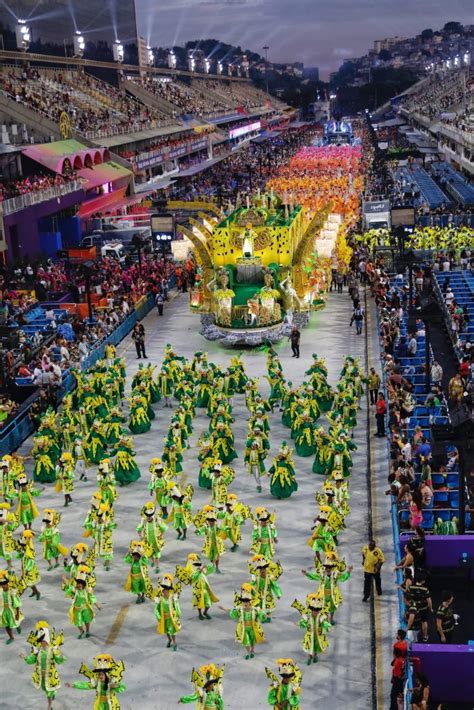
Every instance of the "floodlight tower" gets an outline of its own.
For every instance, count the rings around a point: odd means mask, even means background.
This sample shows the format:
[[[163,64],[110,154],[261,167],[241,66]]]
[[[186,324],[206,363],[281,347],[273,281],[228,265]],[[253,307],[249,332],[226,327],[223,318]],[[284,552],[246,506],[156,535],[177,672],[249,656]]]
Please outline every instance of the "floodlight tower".
[[[31,33],[29,28],[25,20],[19,19],[16,26],[16,40],[17,48],[22,51],[28,51],[31,39]]]
[[[119,63],[123,63],[124,59],[124,48],[122,43],[117,39],[113,44],[113,58],[115,62]]]
[[[85,41],[83,36],[79,30],[77,30],[73,38],[74,54],[75,57],[83,58],[85,47]]]
[[[176,56],[173,50],[174,49],[170,49],[168,53],[168,67],[171,69],[175,69],[177,64],[177,61]]]

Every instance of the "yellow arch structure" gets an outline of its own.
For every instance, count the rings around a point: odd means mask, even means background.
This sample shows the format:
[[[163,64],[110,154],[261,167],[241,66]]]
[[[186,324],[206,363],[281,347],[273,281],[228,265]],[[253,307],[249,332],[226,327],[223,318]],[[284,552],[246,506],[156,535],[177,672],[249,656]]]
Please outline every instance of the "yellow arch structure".
[[[204,241],[190,229],[183,225],[180,225],[179,229],[183,234],[189,238],[196,250],[196,253],[202,265],[206,269],[212,269],[212,261],[210,253]]]
[[[192,226],[196,228],[203,237],[206,245],[211,243],[212,237],[212,233],[207,229],[205,225],[200,222],[192,217],[188,217],[188,221]]]

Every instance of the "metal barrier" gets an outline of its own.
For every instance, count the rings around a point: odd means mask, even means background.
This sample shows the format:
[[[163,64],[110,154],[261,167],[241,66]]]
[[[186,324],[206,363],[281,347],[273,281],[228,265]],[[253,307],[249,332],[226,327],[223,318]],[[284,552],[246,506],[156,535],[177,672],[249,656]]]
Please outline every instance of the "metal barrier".
[[[34,190],[16,197],[6,199],[2,203],[3,213],[6,215],[22,210],[28,207],[42,202],[69,194],[84,189],[85,180],[79,179],[59,185],[55,185],[49,186],[43,189]]]
[[[149,294],[146,299],[108,336],[104,338],[96,345],[94,349],[81,363],[81,369],[86,370],[94,366],[97,361],[104,357],[106,344],[118,345],[131,331],[136,323],[147,315],[154,308],[154,298]],[[4,429],[0,431],[0,457],[9,454],[16,449],[34,432],[34,427],[29,415],[31,407],[39,395],[35,392],[24,404],[24,406],[14,419],[6,425]],[[71,372],[67,371],[63,376],[59,405],[65,393],[69,393],[75,388],[76,380]]]

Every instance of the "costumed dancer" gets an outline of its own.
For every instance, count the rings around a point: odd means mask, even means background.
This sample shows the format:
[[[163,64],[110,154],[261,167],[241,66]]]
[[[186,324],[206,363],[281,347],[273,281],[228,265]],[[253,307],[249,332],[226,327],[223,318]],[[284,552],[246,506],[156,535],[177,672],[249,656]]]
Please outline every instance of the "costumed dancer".
[[[159,374],[158,377],[161,395],[162,399],[163,399],[165,408],[172,408],[172,400],[174,387],[175,385],[173,376],[169,367],[164,365],[163,365]]]
[[[214,462],[214,454],[211,441],[208,434],[205,434],[198,442],[200,452],[198,456],[198,459],[201,463],[198,479],[199,488],[212,489],[211,469]]]
[[[40,491],[33,488],[33,483],[29,481],[25,473],[21,473],[17,478],[18,486],[18,504],[16,512],[25,529],[31,529],[32,523],[39,514],[39,512],[32,498],[40,495]]]
[[[35,534],[32,530],[24,530],[19,539],[15,542],[15,546],[17,553],[17,557],[21,562],[21,572],[20,579],[21,583],[25,588],[30,586],[31,590],[30,597],[36,596],[36,599],[39,600],[41,595],[38,589],[37,585],[41,578],[39,572],[36,562],[36,554],[33,541]]]
[[[227,465],[223,466],[221,460],[215,459],[211,467],[211,504],[217,506],[222,506],[227,498],[227,489],[234,479],[235,473],[231,467]]]
[[[275,562],[271,562],[261,554],[257,554],[253,556],[248,564],[249,571],[252,576],[252,586],[258,599],[258,606],[264,614],[264,623],[271,623],[271,613],[275,607],[275,598],[279,599],[282,595],[281,589],[277,581],[281,575],[283,570],[279,561]]]
[[[325,653],[328,645],[327,634],[331,628],[331,624],[328,620],[328,613],[324,606],[324,600],[322,592],[307,594],[305,605],[295,599],[291,606],[297,610],[302,615],[298,626],[306,631],[303,641],[303,651],[308,654],[307,666],[318,662],[318,654]]]
[[[14,550],[13,532],[18,526],[18,515],[10,512],[11,507],[8,502],[0,503],[0,558],[2,558],[6,561],[8,568],[10,568]]]
[[[154,600],[155,604],[154,613],[157,620],[157,632],[160,636],[166,634],[168,639],[167,648],[171,648],[175,652],[177,649],[176,635],[181,631],[181,610],[179,602],[179,598],[181,593],[181,583],[175,580],[173,574],[164,574],[159,581]]]
[[[275,524],[275,513],[270,514],[264,507],[256,507],[254,512],[251,516],[253,523],[252,543],[251,550],[254,554],[260,554],[270,560],[273,558],[275,551],[275,546],[278,542],[277,531]]]
[[[152,598],[153,589],[149,578],[147,557],[143,541],[139,540],[131,540],[129,551],[125,557],[125,561],[130,564],[130,570],[124,587],[127,592],[137,595],[136,604],[145,603],[145,597]]]
[[[38,540],[43,543],[43,549],[42,556],[48,563],[48,571],[53,569],[59,567],[59,556],[67,557],[68,549],[61,544],[61,538],[58,526],[62,516],[53,509],[44,509],[42,522],[43,524]],[[55,562],[54,568],[52,562],[53,558]]]
[[[168,518],[168,512],[167,508],[171,501],[167,485],[171,477],[171,473],[168,468],[166,468],[160,458],[153,458],[150,463],[149,469],[151,476],[148,487],[150,491],[150,495],[154,495],[155,499],[155,503],[161,510],[162,518]]]
[[[212,564],[204,566],[199,555],[195,553],[189,553],[187,560],[187,564],[185,568],[178,566],[176,568],[176,576],[183,584],[192,585],[192,602],[193,608],[197,608],[198,612],[199,620],[210,619],[209,610],[212,604],[219,601],[218,597],[213,592],[208,582],[207,575],[213,572],[214,568]]]
[[[13,630],[15,629],[19,635],[21,632],[21,624],[24,618],[21,609],[22,603],[20,597],[25,588],[11,571],[0,569],[0,627],[5,628],[8,636],[6,643],[7,645],[11,644],[14,640]]]
[[[227,539],[233,544],[229,551],[234,552],[238,549],[241,538],[241,527],[250,516],[251,512],[249,507],[239,502],[235,494],[229,493],[226,500],[224,510],[219,512],[218,517],[223,520],[221,532],[223,540]]]
[[[202,552],[213,566],[216,573],[220,574],[219,566],[220,558],[225,552],[225,548],[221,533],[221,529],[217,522],[218,517],[218,513],[217,509],[210,505],[205,505],[202,510],[197,513],[194,518],[194,523],[196,527],[196,534],[205,536],[204,546]]]
[[[326,475],[328,451],[328,444],[330,441],[330,437],[325,432],[322,426],[318,426],[314,428],[313,433],[316,447],[315,458],[313,463],[312,470],[315,474]]]
[[[52,442],[48,436],[36,436],[35,439],[32,454],[35,462],[33,476],[34,480],[43,483],[50,483],[55,481],[55,461],[53,462],[52,453]]]
[[[14,483],[16,478],[13,463],[13,457],[9,455],[4,455],[0,461],[0,498],[3,498],[7,502],[11,503],[16,496],[15,485]],[[21,470],[23,473],[23,468],[21,465]]]
[[[197,670],[193,668],[191,680],[195,688],[193,695],[186,695],[181,697],[178,702],[184,704],[197,703],[197,710],[224,710],[222,679],[224,671],[224,666],[217,666],[211,663],[202,666]]]
[[[245,648],[246,652],[245,659],[247,660],[253,658],[255,654],[255,645],[264,642],[264,634],[260,623],[265,620],[265,614],[258,608],[258,597],[249,583],[242,583],[240,594],[235,593],[234,598],[234,606],[230,611],[221,606],[224,611],[228,611],[230,618],[237,622],[235,634],[235,640]]]
[[[97,473],[97,483],[101,498],[101,502],[108,505],[111,510],[113,506],[118,496],[116,485],[115,475],[110,466],[110,459],[106,458],[99,463]]]
[[[159,573],[159,562],[161,555],[161,551],[164,545],[163,533],[166,531],[167,527],[159,515],[153,502],[149,501],[143,507],[141,511],[142,520],[136,529],[144,543],[147,556],[151,559],[155,566],[155,571]]]
[[[180,489],[173,481],[169,481],[167,485],[171,500],[171,512],[167,522],[172,524],[173,528],[177,531],[177,539],[186,540],[187,529],[192,522],[192,498],[194,491],[192,485],[188,484],[182,493]]]
[[[343,600],[337,583],[345,581],[349,578],[352,571],[352,566],[346,567],[344,559],[340,561],[336,551],[327,551],[323,563],[318,563],[314,571],[301,570],[303,574],[310,579],[320,582],[320,591],[323,596],[325,606],[327,607],[329,620],[332,625],[335,625],[334,618],[334,613]]]
[[[87,462],[83,444],[83,439],[79,436],[75,438],[73,447],[75,460],[75,474],[78,475],[78,480],[83,481],[87,481],[86,471],[87,467]]]
[[[132,394],[130,401],[130,414],[129,429],[134,434],[140,434],[148,432],[151,427],[151,422],[147,411],[148,407],[146,398],[140,394]]]
[[[112,448],[117,444],[120,439],[125,433],[124,426],[125,422],[125,418],[120,408],[116,406],[111,408],[106,420],[105,430],[107,445]]]
[[[300,702],[299,697],[300,695],[302,674],[299,668],[291,658],[281,658],[276,661],[280,678],[275,674],[269,668],[265,668],[266,676],[273,682],[267,697],[268,704],[276,710],[288,710],[291,708],[300,708]]]
[[[113,513],[108,504],[100,503],[95,516],[92,517],[86,528],[86,537],[89,533],[93,537],[95,544],[95,555],[103,561],[105,570],[110,571],[110,564],[113,558],[113,547],[112,532],[117,526],[113,518]]]
[[[106,457],[106,452],[105,454],[107,443],[103,425],[100,421],[96,420],[92,423],[92,427],[85,436],[83,443],[85,453],[87,460],[96,465],[100,463],[100,461]]]
[[[265,463],[266,451],[263,447],[261,442],[255,437],[248,441],[244,456],[244,460],[248,467],[248,472],[255,480],[257,492],[262,492],[261,480],[265,473]]]
[[[131,437],[121,437],[113,453],[115,457],[114,472],[115,478],[121,486],[127,485],[138,480],[141,476],[139,468],[134,459],[135,452],[133,449],[133,442]]]
[[[57,465],[56,466],[56,480],[55,491],[59,493],[61,490],[64,495],[64,507],[67,507],[72,501],[71,493],[74,493],[74,484],[75,468],[74,459],[71,453],[67,452],[63,452],[60,457]]]
[[[286,441],[283,441],[277,455],[273,460],[273,464],[267,473],[271,476],[270,485],[270,490],[271,494],[279,499],[290,497],[299,487],[295,479],[295,471],[294,462],[292,457],[291,450],[287,445]]]
[[[84,635],[87,639],[90,635],[90,626],[95,617],[94,607],[100,611],[100,607],[96,600],[90,581],[91,568],[86,565],[80,565],[76,571],[76,575],[71,584],[65,587],[65,592],[66,596],[72,597],[72,603],[69,612],[69,617],[70,623],[79,629],[78,639],[82,639]]]
[[[75,681],[72,687],[80,690],[93,690],[97,696],[93,706],[93,710],[120,710],[120,704],[115,694],[122,694],[126,688],[122,681],[123,675],[125,668],[122,661],[116,662],[110,654],[99,654],[93,659],[94,667],[90,670],[83,662],[78,672],[87,678],[87,681]],[[67,687],[71,687],[69,683],[65,683]]]
[[[315,554],[317,562],[321,562],[321,553],[324,557],[327,551],[334,551],[336,547],[335,532],[329,521],[332,512],[330,507],[326,505],[320,505],[318,516],[314,521],[316,523],[312,529],[312,534],[307,543],[311,548]]]
[[[53,700],[61,686],[60,677],[57,669],[57,665],[64,663],[65,659],[60,650],[65,638],[61,630],[57,635],[54,628],[50,628],[48,622],[39,620],[26,641],[31,645],[31,653],[27,656],[20,654],[27,664],[35,666],[33,671],[32,680],[34,686],[45,693],[47,700],[47,709],[51,710]]]
[[[234,459],[238,457],[234,447],[234,438],[230,426],[222,422],[218,422],[215,429],[211,435],[211,441],[216,458],[220,459],[223,464],[228,464]]]

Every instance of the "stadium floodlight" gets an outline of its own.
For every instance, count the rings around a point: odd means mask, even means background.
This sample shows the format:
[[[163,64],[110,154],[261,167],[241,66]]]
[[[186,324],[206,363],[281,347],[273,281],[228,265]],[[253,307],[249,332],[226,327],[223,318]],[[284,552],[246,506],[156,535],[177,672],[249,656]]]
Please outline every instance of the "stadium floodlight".
[[[31,35],[30,30],[25,20],[19,19],[16,26],[16,42],[18,50],[27,51],[31,40]]]
[[[192,52],[189,52],[188,57],[188,69],[190,72],[194,72],[196,67],[196,61],[194,57]]]
[[[464,53],[463,60],[465,65],[469,65],[470,63],[470,53],[471,52],[467,51]]]
[[[171,69],[175,69],[177,64],[177,61],[176,56],[173,50],[171,48],[168,53],[168,67]]]
[[[447,59],[445,64],[447,69],[451,69],[451,59]]]
[[[209,73],[210,72],[211,64],[211,60],[207,58],[206,58],[204,63],[205,73]]]
[[[154,54],[152,49],[148,44],[147,47],[147,57],[149,66],[154,66]]]
[[[458,54],[454,59],[454,65],[455,67],[459,67],[460,65],[460,58]]]
[[[220,59],[217,63],[217,74],[222,74],[223,72],[223,64],[221,60]]]
[[[238,64],[236,68],[236,73],[238,77],[241,77],[241,66]]]
[[[227,70],[228,76],[232,76],[232,65],[230,62],[227,66]]]
[[[113,44],[113,59],[118,63],[123,63],[124,59],[124,48],[122,43],[118,40],[116,40]]]
[[[84,53],[85,49],[85,41],[83,36],[80,31],[76,31],[76,32],[73,38],[74,54],[75,57],[82,57]]]

